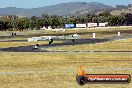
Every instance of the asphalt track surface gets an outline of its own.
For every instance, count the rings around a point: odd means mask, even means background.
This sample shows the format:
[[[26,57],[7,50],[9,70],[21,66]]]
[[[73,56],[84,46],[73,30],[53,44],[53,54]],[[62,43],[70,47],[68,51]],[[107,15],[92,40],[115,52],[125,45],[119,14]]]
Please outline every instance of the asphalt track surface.
[[[41,47],[45,48],[44,47],[46,48],[51,47],[63,46],[68,45],[72,45],[87,44],[91,44],[105,42],[116,40],[130,38],[132,38],[132,35],[129,35],[125,36],[116,36],[104,38],[89,39],[75,39],[75,42],[74,42],[71,40],[65,39],[61,40],[57,39],[59,40],[53,40],[56,41],[64,41],[61,43],[54,43],[53,41],[53,44],[49,45],[47,40],[47,44],[40,45],[38,49],[33,50],[33,45],[29,46],[24,46],[14,47],[4,48],[0,48],[0,52],[4,52],[2,51],[7,52],[72,52],[70,51],[49,51],[40,49]],[[101,51],[71,51],[74,52],[132,52],[132,51],[103,51],[99,50]],[[6,40],[8,41],[4,40],[4,41],[1,40],[0,42],[8,42],[6,41],[11,42],[24,42],[28,40]]]

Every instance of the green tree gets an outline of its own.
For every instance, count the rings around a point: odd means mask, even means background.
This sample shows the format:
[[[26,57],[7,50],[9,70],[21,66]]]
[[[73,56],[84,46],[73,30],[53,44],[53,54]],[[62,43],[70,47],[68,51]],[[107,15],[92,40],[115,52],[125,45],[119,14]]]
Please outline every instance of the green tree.
[[[111,15],[109,11],[105,11],[101,13],[100,12],[99,16],[103,16],[107,17]]]
[[[59,19],[60,27],[63,28],[64,28],[64,26],[66,22],[66,18],[64,16],[60,16]]]
[[[131,13],[127,13],[126,15],[125,13],[125,24],[128,25],[132,25],[132,14]]]
[[[108,22],[108,17],[103,16],[99,16],[98,19],[98,21],[99,23]]]
[[[41,22],[43,22],[41,24],[47,28],[48,28],[49,25],[50,27],[50,16],[47,14],[42,14],[42,18]]]
[[[37,30],[39,30],[43,25],[42,19],[41,18],[37,18],[35,22],[36,31]]]
[[[118,16],[109,16],[108,21],[109,21],[109,25],[112,26],[118,26],[119,19]]]
[[[50,24],[53,29],[58,27],[60,25],[58,16],[54,15],[55,16],[51,16],[50,20]]]
[[[26,29],[28,29],[30,27],[29,23],[30,25],[30,21],[29,18],[25,17],[21,18],[23,24],[23,28]]]
[[[13,31],[18,28],[17,27],[18,22],[17,24],[18,16],[12,15],[11,18],[12,21],[11,22],[12,28],[13,26]]]
[[[32,16],[29,23],[29,26],[33,31],[34,27],[37,31],[38,30],[43,26],[43,22],[42,18],[34,16]]]

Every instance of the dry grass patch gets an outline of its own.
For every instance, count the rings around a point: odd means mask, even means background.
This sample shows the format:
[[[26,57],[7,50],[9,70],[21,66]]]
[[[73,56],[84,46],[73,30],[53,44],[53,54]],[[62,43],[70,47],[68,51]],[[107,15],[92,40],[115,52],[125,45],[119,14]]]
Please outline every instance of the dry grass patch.
[[[128,69],[122,69],[125,68],[132,68],[132,63],[131,59],[132,57],[131,53],[2,53],[1,51],[0,56],[0,87],[5,88],[39,88],[76,88],[80,88],[80,86],[76,83],[75,78],[75,76],[77,72],[77,68],[82,65],[86,68],[87,73],[98,74],[102,74],[107,73],[105,74],[112,73],[119,74],[123,73],[130,74],[132,75],[132,70]],[[81,87],[83,88],[120,88],[121,85],[124,88],[131,88],[132,84],[128,84],[113,84],[115,85],[109,84],[98,84],[92,85],[94,84],[89,84]],[[123,68],[120,70],[115,68]]]

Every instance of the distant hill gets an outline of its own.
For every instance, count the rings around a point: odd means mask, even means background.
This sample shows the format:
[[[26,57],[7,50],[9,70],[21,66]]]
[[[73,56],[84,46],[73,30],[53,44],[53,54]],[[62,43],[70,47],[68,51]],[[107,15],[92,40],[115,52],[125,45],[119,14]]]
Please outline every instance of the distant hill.
[[[111,15],[118,15],[130,13],[132,14],[132,4],[130,4],[126,6],[124,5],[116,5],[116,7],[108,10],[106,11],[109,11]],[[94,13],[99,14],[103,12],[103,10],[98,10],[98,11]]]
[[[101,3],[93,2],[89,3],[83,2],[68,2],[70,3],[65,3],[54,5],[43,7],[29,9],[19,8],[14,7],[0,8],[0,16],[9,15],[25,16],[31,17],[32,16],[40,16],[45,13],[46,14],[53,15],[57,15],[62,16],[74,14],[79,12],[80,13],[82,14],[87,13],[91,13],[95,11],[102,10],[110,9],[114,8],[112,6],[108,6]]]
[[[127,6],[119,5],[113,10],[111,12],[112,15],[119,15],[128,13],[132,13],[132,5],[131,4]]]

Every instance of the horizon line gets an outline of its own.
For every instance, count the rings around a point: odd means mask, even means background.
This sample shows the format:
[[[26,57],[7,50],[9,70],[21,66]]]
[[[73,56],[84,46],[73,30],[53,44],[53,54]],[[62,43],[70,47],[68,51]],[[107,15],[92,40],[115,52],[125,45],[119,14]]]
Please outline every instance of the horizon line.
[[[45,7],[53,6],[61,4],[74,3],[79,3],[79,2],[64,2],[64,3],[52,4],[54,5],[41,6],[28,8],[21,7],[13,6],[1,7],[0,8],[14,8],[27,9],[32,9]],[[99,2],[88,2],[80,1],[81,4],[82,3],[98,3],[102,4],[113,7],[117,7],[115,6],[109,5]],[[127,4],[123,6],[128,6],[130,4]],[[119,5],[124,5],[122,4],[116,4]]]

